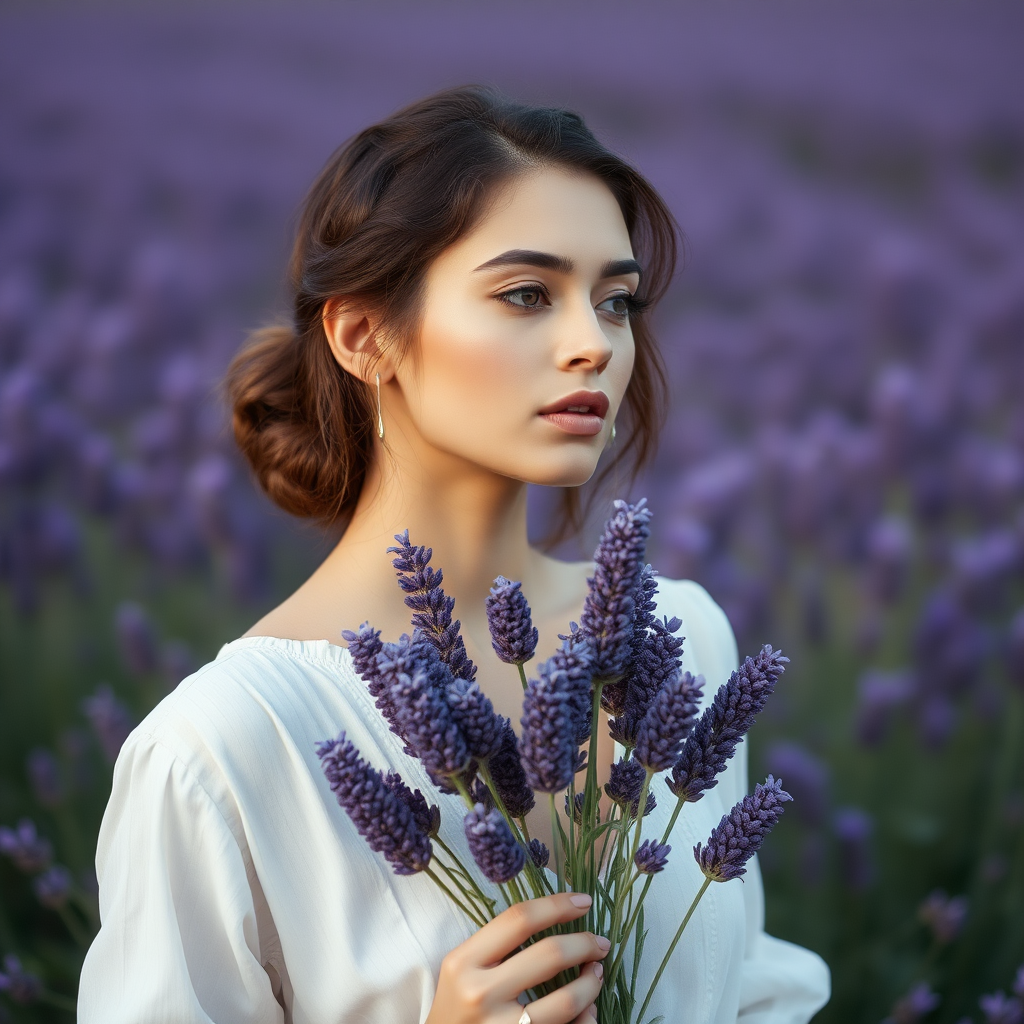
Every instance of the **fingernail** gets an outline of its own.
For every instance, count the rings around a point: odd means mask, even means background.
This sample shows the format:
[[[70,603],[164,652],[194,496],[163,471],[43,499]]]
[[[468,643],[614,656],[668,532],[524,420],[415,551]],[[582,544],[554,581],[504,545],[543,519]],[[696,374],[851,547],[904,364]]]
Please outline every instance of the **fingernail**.
[[[591,1018],[595,1021],[597,1021],[597,1010],[596,1005],[592,1004],[588,1009],[588,1012]]]
[[[598,935],[596,938],[596,942],[599,947],[603,950],[608,950],[611,944],[610,939],[606,937]]]
[[[578,893],[570,895],[570,902],[576,906],[582,908],[590,907],[593,901],[591,895],[584,893]]]
[[[599,961],[594,964],[594,969],[595,975],[598,979],[602,979],[604,973],[603,966]]]

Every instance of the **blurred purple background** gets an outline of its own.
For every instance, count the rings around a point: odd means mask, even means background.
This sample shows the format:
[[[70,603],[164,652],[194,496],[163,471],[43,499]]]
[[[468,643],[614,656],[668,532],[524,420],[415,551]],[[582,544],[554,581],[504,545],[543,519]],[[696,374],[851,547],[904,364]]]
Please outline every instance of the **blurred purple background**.
[[[674,399],[658,462],[631,493],[647,495],[656,513],[651,559],[665,575],[698,578],[727,609],[745,653],[768,638],[794,656],[786,687],[752,739],[754,768],[780,773],[798,801],[764,854],[771,927],[824,953],[835,970],[836,998],[821,1019],[877,1021],[898,996],[925,982],[944,994],[935,1020],[961,1020],[1024,959],[1024,406],[1024,10],[1017,3],[673,5],[265,4],[9,5],[0,21],[0,820],[31,813],[64,837],[63,859],[86,872],[109,766],[127,729],[160,695],[293,587],[325,548],[320,534],[289,522],[257,496],[233,448],[217,386],[226,363],[250,329],[286,310],[283,269],[301,196],[331,151],[354,131],[436,88],[477,80],[521,98],[572,107],[659,186],[687,234],[687,266],[657,315]],[[5,865],[0,943],[73,992],[74,967],[46,952],[55,925]],[[542,529],[552,496],[535,491],[533,529]],[[91,770],[80,725],[86,719],[94,730]],[[17,1020],[67,1019],[32,1006]],[[581,545],[565,555],[588,554],[603,507]]]

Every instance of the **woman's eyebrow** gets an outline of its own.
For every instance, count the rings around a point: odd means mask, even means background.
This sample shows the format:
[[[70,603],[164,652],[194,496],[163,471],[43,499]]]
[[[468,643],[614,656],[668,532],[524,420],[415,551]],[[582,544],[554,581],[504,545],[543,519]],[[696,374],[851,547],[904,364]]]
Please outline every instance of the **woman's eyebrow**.
[[[516,249],[507,251],[487,261],[476,268],[474,272],[516,266],[529,266],[553,270],[566,275],[573,274],[576,264],[568,257],[532,250]],[[612,277],[626,276],[630,274],[642,275],[642,270],[638,262],[632,259],[609,261],[602,267],[600,275],[602,279]]]

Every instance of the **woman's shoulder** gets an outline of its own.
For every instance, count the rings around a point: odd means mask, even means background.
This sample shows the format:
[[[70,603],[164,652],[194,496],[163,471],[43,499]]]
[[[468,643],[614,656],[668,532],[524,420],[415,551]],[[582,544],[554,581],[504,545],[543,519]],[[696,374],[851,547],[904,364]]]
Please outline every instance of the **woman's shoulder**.
[[[265,762],[296,760],[312,763],[314,743],[336,735],[342,729],[358,732],[372,730],[379,716],[361,679],[356,675],[347,649],[325,641],[299,641],[267,636],[247,636],[225,644],[216,657],[184,680],[151,711],[128,737],[119,760],[126,760],[142,748],[160,746],[189,769],[201,774],[244,772],[246,762],[256,759]]]

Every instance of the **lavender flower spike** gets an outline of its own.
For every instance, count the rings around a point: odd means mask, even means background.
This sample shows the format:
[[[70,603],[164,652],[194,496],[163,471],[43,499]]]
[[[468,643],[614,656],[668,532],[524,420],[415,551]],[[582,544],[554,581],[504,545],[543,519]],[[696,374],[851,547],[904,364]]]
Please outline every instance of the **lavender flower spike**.
[[[522,758],[527,781],[533,790],[555,794],[568,787],[575,773],[577,760],[577,710],[574,697],[574,687],[567,673],[555,667],[553,658],[539,665],[539,678],[529,680],[523,699],[522,730]]]
[[[604,787],[607,794],[614,802],[627,809],[630,817],[636,818],[639,808],[639,801],[646,773],[644,767],[633,758],[621,758],[618,762],[611,764],[609,781]],[[648,791],[646,798],[644,812],[645,817],[657,806],[654,792]]]
[[[28,873],[34,873],[45,870],[52,861],[53,849],[51,843],[46,839],[38,835],[36,825],[29,819],[22,819],[14,829],[7,827],[0,827],[0,853],[8,857],[19,870]]]
[[[495,713],[491,700],[481,690],[477,682],[459,678],[451,681],[447,688],[447,699],[455,721],[464,736],[470,755],[477,760],[487,760],[497,753],[502,744],[503,718]]]
[[[712,832],[704,848],[699,842],[694,849],[694,856],[707,879],[723,882],[744,875],[747,861],[755,854],[782,814],[784,802],[793,798],[781,788],[781,783],[769,775],[765,783],[756,785],[754,792],[735,805]]]
[[[904,996],[895,1003],[888,1017],[884,1019],[883,1024],[915,1024],[939,1006],[941,1000],[938,995],[933,992],[927,983],[921,982],[916,985]]]
[[[671,845],[661,844],[653,840],[645,840],[640,846],[634,857],[634,862],[638,870],[644,874],[652,874],[660,872],[666,865],[668,855],[671,851]]]
[[[325,774],[339,804],[348,814],[356,828],[374,851],[383,854],[397,874],[412,874],[427,869],[432,855],[430,840],[410,805],[396,791],[393,783],[390,789],[379,772],[360,757],[355,747],[341,732],[336,740],[323,742],[317,748]]]
[[[500,884],[510,880],[522,870],[525,864],[526,853],[516,840],[498,809],[487,810],[483,804],[477,803],[464,819],[465,832],[472,855],[483,873],[490,881]]]
[[[549,861],[550,855],[548,848],[538,838],[532,838],[528,847],[530,855],[535,864],[540,868],[546,867]]]
[[[33,879],[32,886],[37,898],[41,904],[52,909],[59,909],[65,905],[69,897],[72,887],[72,877],[69,869],[61,865],[55,865]]]
[[[985,1015],[985,1024],[1020,1024],[1024,1019],[1024,1007],[1019,999],[1007,996],[1000,991],[989,995],[982,996],[979,1002],[979,1006]]]
[[[594,649],[594,676],[608,680],[618,680],[626,673],[630,663],[637,588],[641,573],[651,514],[643,498],[633,505],[619,499],[614,502],[615,511],[606,524],[595,553],[595,575],[588,580],[590,587],[581,617],[581,629]]]
[[[459,620],[451,621],[455,600],[445,595],[441,587],[443,572],[439,569],[435,571],[429,565],[432,549],[410,544],[409,531],[405,530],[402,534],[393,535],[400,545],[387,548],[388,552],[398,555],[391,563],[397,572],[399,585],[405,593],[405,604],[413,610],[412,625],[422,630],[425,639],[435,647],[443,660],[452,670],[453,675],[472,681],[476,678],[476,667],[466,654],[464,642],[459,631]]]
[[[633,756],[644,767],[655,773],[670,768],[681,752],[682,746],[692,728],[704,682],[703,677],[694,677],[688,672],[675,674],[663,683],[639,724]]]
[[[539,636],[537,628],[533,626],[529,605],[518,581],[511,581],[499,575],[495,580],[485,603],[493,650],[503,662],[521,665],[531,660],[535,652]]]
[[[3,962],[3,969],[0,973],[0,992],[6,992],[13,1001],[20,1004],[30,1004],[40,997],[43,991],[42,981],[35,975],[30,973],[24,969],[18,957],[14,955],[6,955]]]
[[[403,671],[396,672],[387,694],[393,706],[398,733],[405,741],[412,754],[421,760],[435,784],[445,789],[445,778],[458,774],[467,767],[471,759],[466,739],[457,723],[446,692],[438,686],[437,672],[433,671],[428,659],[422,659],[410,673]],[[393,645],[384,645],[386,650]]]
[[[514,818],[522,818],[535,806],[535,797],[533,791],[528,784],[519,751],[518,739],[509,719],[505,719],[501,737],[501,744],[497,753],[489,759],[488,766],[492,781],[509,815]]]
[[[734,753],[738,743],[753,724],[772,692],[789,660],[766,644],[755,658],[746,658],[743,664],[717,692],[712,703],[699,718],[672,770],[671,778],[665,780],[670,790],[679,800],[695,802],[701,799],[705,791],[717,785],[717,777]]]

